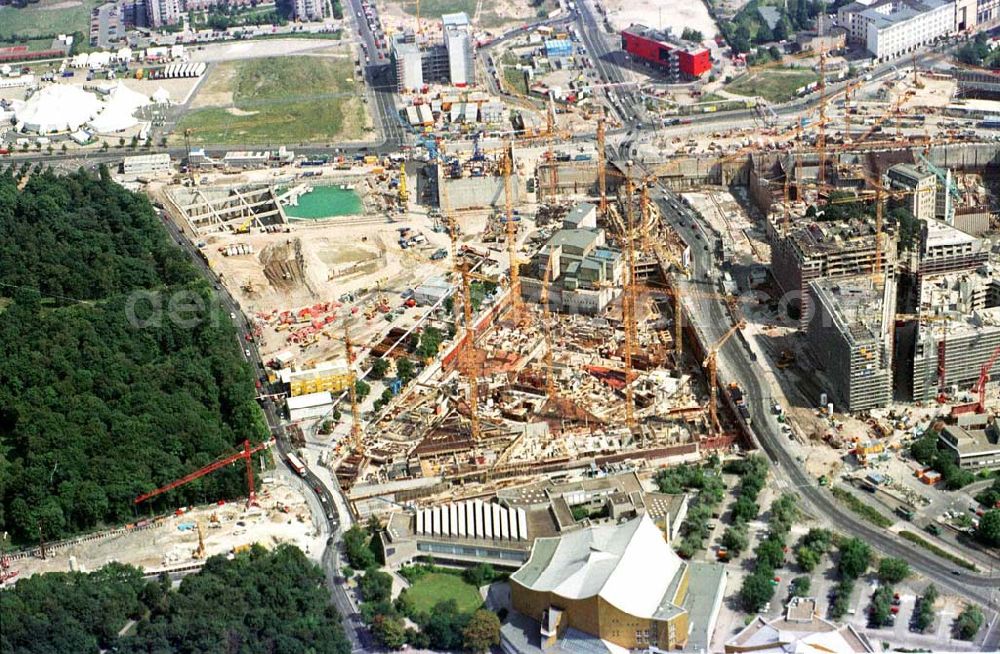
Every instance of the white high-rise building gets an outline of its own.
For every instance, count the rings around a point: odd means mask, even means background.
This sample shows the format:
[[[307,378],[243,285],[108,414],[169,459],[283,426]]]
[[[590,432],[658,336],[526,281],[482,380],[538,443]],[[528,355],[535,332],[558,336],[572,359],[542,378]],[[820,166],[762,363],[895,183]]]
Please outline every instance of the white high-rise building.
[[[939,38],[953,33],[955,29],[955,4],[953,0],[912,0],[908,2],[889,1],[876,3],[861,12],[861,18],[866,25],[866,48],[878,60],[887,61],[915,51],[919,47],[929,44]]]
[[[470,22],[465,12],[442,15],[444,45],[448,56],[449,78],[451,84],[460,87],[469,85],[474,83],[474,66]]]
[[[300,21],[315,21],[324,19],[324,9],[325,3],[321,0],[294,0],[293,5],[293,19]]]

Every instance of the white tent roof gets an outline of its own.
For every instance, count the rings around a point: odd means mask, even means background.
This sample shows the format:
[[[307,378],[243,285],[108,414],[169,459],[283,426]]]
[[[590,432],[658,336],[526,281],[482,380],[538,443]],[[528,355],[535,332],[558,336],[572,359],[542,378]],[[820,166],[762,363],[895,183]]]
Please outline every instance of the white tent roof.
[[[24,131],[43,133],[62,131],[74,131],[97,115],[100,111],[102,105],[96,96],[75,86],[67,85],[53,85],[44,87],[25,102],[15,105],[16,120]]]
[[[135,126],[139,121],[134,115],[139,108],[150,104],[150,100],[145,96],[128,88],[120,80],[118,84],[108,96],[103,111],[94,119],[90,121],[91,127],[100,133],[109,133],[118,132]]]
[[[167,90],[160,86],[154,93],[152,97],[154,102],[162,104],[166,103],[170,101],[170,94]]]

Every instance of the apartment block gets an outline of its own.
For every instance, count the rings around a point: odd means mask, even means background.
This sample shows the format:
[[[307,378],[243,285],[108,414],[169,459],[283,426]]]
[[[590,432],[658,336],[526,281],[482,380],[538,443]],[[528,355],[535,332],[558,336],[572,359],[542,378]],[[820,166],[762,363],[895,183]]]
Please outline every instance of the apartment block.
[[[182,13],[182,5],[181,0],[146,0],[146,4],[147,20],[148,26],[155,29],[166,26],[174,25],[180,22]]]
[[[868,51],[878,60],[885,61],[898,58],[957,30],[956,0],[876,0],[872,2],[855,1],[838,9],[838,24],[846,30],[849,41],[865,45]],[[963,16],[968,23],[969,7],[963,4]]]
[[[937,179],[935,173],[914,164],[902,163],[891,166],[884,175],[885,181],[890,188],[904,190],[910,192],[899,200],[905,204],[912,215],[919,220],[931,220],[935,218],[937,206]]]
[[[315,21],[322,20],[325,16],[325,4],[324,0],[293,0],[292,4],[293,14],[293,18],[298,21]]]
[[[891,331],[895,313],[895,285],[891,277],[885,279],[885,284],[876,284],[868,275],[838,280],[826,279],[812,281],[808,287],[814,308],[806,333],[815,357],[823,365],[823,372],[830,385],[827,391],[844,410],[859,411],[886,406],[892,398]]]

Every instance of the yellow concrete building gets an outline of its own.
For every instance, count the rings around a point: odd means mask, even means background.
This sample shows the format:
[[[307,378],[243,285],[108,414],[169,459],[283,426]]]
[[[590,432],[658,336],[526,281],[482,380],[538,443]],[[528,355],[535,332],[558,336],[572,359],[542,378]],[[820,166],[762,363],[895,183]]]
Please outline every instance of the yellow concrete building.
[[[354,378],[352,371],[345,366],[332,363],[327,363],[308,369],[296,371],[282,371],[287,377],[287,382],[291,396],[299,396],[322,392],[338,393],[347,389]]]
[[[626,649],[674,649],[686,646],[691,630],[689,620],[691,569],[668,545],[661,530],[646,513],[627,522],[603,524],[552,538],[540,538],[535,541],[529,559],[510,579],[512,609],[539,623],[540,650],[567,649],[556,645],[573,630]],[[707,589],[699,610],[713,627],[724,586],[724,570],[704,576],[715,578],[714,588]]]

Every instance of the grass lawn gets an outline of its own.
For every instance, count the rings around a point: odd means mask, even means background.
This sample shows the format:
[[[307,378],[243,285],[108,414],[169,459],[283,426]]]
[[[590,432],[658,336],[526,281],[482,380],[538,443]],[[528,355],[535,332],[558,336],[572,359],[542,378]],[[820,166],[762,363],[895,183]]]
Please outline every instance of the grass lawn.
[[[89,36],[90,12],[101,0],[40,0],[23,8],[17,8],[8,5],[0,7],[0,39],[6,38],[13,34],[28,36],[52,35],[62,33],[82,32],[85,37]]]
[[[408,588],[406,592],[408,597],[412,599],[418,611],[431,611],[438,602],[455,599],[460,612],[470,613],[482,606],[482,599],[477,589],[456,575],[445,573],[432,572],[424,575]]]
[[[818,76],[813,70],[796,68],[794,69],[770,69],[755,73],[751,72],[742,76],[725,86],[725,90],[736,94],[748,96],[759,96],[772,103],[778,103],[787,101],[795,97],[796,90],[818,80]]]
[[[420,15],[422,20],[425,18],[440,18],[441,14],[461,12],[465,12],[471,19],[475,12],[477,4],[477,0],[422,0],[420,3]],[[401,0],[402,7],[407,14],[415,15],[416,11],[416,2],[409,0]]]
[[[353,81],[353,62],[348,58],[330,58],[307,56],[265,58],[219,64],[211,72],[200,94],[214,91],[211,96],[218,99],[218,103],[192,110],[183,117],[178,126],[177,135],[181,135],[185,129],[192,129],[192,141],[202,144],[290,144],[338,139],[359,139],[365,122],[364,105]],[[222,81],[213,82],[213,77]]]

